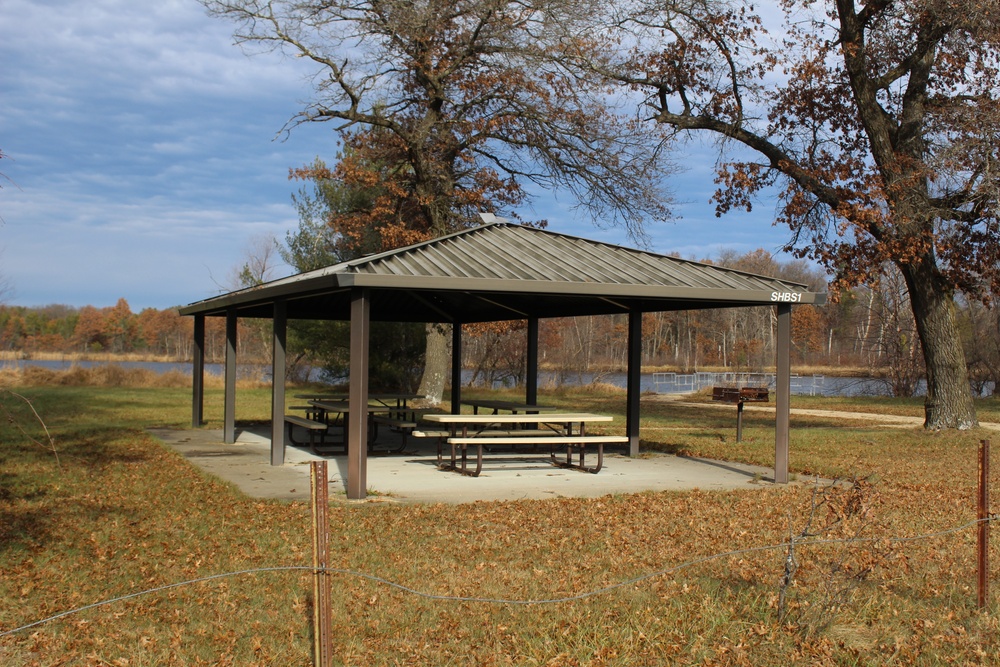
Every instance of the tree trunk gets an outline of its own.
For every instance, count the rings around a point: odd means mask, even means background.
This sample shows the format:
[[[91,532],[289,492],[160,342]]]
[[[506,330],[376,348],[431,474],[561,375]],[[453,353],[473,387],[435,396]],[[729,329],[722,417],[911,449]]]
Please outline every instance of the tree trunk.
[[[927,380],[927,393],[925,401],[925,428],[932,429],[951,428],[968,429],[978,425],[969,379],[965,355],[957,329],[955,319],[954,293],[940,273],[933,258],[926,258],[921,263],[899,265],[905,278],[925,361]]]
[[[425,397],[423,401],[430,405],[439,405],[442,401],[446,378],[450,377],[450,335],[442,324],[429,323],[426,330],[427,335],[424,373],[417,393]]]

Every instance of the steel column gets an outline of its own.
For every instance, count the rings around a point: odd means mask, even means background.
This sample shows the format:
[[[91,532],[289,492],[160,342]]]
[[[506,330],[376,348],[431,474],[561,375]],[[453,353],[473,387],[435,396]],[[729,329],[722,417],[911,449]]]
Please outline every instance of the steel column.
[[[539,321],[537,317],[528,318],[527,325],[527,347],[526,370],[526,404],[531,405],[536,405],[538,400],[538,351],[539,329]]]
[[[774,482],[780,484],[788,484],[790,406],[791,346],[791,304],[780,304],[776,306],[777,318],[776,383],[775,461]]]
[[[204,353],[205,341],[205,317],[202,313],[194,317],[193,347],[192,404],[192,428],[199,428],[204,422],[204,371],[205,357]]]
[[[285,300],[278,300],[274,302],[273,317],[272,384],[271,466],[280,466],[284,464],[285,453],[284,430],[284,420],[286,369],[287,313],[287,304]]]
[[[459,414],[461,411],[462,366],[462,325],[459,321],[452,324],[452,356],[451,379],[451,414]]]
[[[235,309],[231,309],[227,312],[226,321],[226,348],[225,371],[224,420],[224,443],[231,444],[235,442],[236,377],[237,373],[236,364],[237,334],[237,314]]]
[[[370,322],[370,303],[368,288],[353,288],[351,296],[349,398],[347,433],[348,466],[347,489],[347,499],[362,499],[366,498],[367,478],[368,400],[369,356]]]
[[[627,396],[626,435],[629,439],[628,448],[628,455],[633,457],[639,455],[640,433],[641,360],[642,324],[642,311],[632,310],[629,314],[628,343]]]

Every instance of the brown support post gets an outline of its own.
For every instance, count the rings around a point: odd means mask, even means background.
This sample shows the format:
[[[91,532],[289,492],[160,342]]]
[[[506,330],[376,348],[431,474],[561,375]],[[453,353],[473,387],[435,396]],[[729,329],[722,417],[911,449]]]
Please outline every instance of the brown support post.
[[[632,310],[629,314],[628,345],[627,391],[626,435],[628,439],[628,455],[633,457],[639,455],[640,432],[641,360],[642,312],[638,310]]]
[[[283,466],[285,456],[284,427],[285,385],[287,325],[287,303],[283,300],[277,300],[274,305],[273,322],[272,381],[272,417],[271,440],[271,466]]]
[[[527,325],[527,348],[526,371],[526,404],[531,405],[536,405],[538,401],[538,351],[539,329],[539,321],[537,317],[528,318]]]
[[[978,607],[983,610],[988,604],[989,568],[989,521],[990,517],[989,508],[989,476],[990,440],[982,440],[980,444],[979,457],[979,474],[978,517],[979,522],[978,531]]]
[[[776,387],[775,460],[774,482],[778,484],[788,484],[788,479],[790,410],[790,385],[791,369],[790,356],[791,346],[790,342],[791,332],[791,304],[780,304],[776,306],[777,316]]]
[[[329,539],[327,461],[311,461],[311,491],[313,542],[313,606],[314,664],[318,667],[331,667],[333,654],[332,645],[332,598],[330,574],[327,569],[330,565],[329,552]]]
[[[232,445],[235,441],[235,408],[236,380],[237,318],[236,309],[231,309],[227,312],[226,321],[226,348],[225,371],[224,420],[224,443]]]
[[[355,288],[352,292],[351,300],[349,397],[347,433],[348,466],[347,489],[347,499],[365,499],[367,484],[368,396],[370,310],[369,291],[364,288]]]
[[[194,316],[192,387],[192,428],[199,428],[204,422],[204,373],[205,357],[204,353],[205,341],[205,317],[202,313]]]
[[[462,325],[459,321],[452,324],[452,352],[451,385],[451,414],[460,414],[461,408],[462,370]]]

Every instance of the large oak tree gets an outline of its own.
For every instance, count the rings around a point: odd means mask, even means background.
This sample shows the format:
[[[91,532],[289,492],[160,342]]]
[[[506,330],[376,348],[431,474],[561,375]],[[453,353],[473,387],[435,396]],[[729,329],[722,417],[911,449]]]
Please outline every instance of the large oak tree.
[[[757,16],[749,3],[702,0],[642,0],[620,6],[608,22],[633,49],[627,54],[612,54],[596,67],[644,95],[653,121],[678,133],[703,133],[719,137],[730,149],[718,166],[717,210],[720,214],[737,207],[749,208],[757,193],[780,191],[779,220],[789,225],[793,233],[789,246],[820,261],[835,274],[835,289],[878,279],[881,267],[891,262],[904,276],[921,343],[927,372],[926,427],[967,428],[977,424],[964,355],[954,316],[956,291],[981,296],[1000,287],[998,199],[1000,130],[1000,55],[1000,4],[992,0],[872,0],[860,6],[853,0],[784,0],[773,15]]]
[[[501,213],[505,203],[522,201],[527,184],[567,190],[595,220],[624,226],[633,236],[641,237],[645,221],[668,217],[661,186],[665,163],[634,124],[615,110],[609,89],[592,76],[569,72],[560,65],[564,48],[587,49],[574,28],[590,18],[597,4],[582,0],[202,0],[211,12],[237,22],[236,39],[244,45],[278,49],[315,63],[314,98],[290,124],[332,121],[336,130],[357,140],[374,139],[385,155],[395,156],[390,167],[406,179],[405,205],[395,208],[401,239],[442,235],[474,222],[463,214],[463,204],[477,199],[477,188],[507,189],[507,201],[478,197]],[[447,338],[429,330],[428,367],[432,383],[421,386],[421,392],[438,398],[443,388],[442,355],[429,349]]]

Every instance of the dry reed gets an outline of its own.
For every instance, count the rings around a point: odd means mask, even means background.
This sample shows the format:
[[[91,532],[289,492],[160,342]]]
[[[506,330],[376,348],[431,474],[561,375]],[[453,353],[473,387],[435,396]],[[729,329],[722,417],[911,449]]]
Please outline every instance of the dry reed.
[[[54,370],[38,366],[28,365],[18,368],[0,369],[0,387],[43,386],[73,386],[148,388],[177,388],[192,387],[192,376],[179,371],[158,372],[142,368],[126,368],[114,363],[85,367],[74,365],[66,369]],[[224,383],[223,377],[215,374],[205,374],[205,384],[207,388],[222,388]],[[238,384],[245,387],[261,385],[261,382],[242,380]]]

